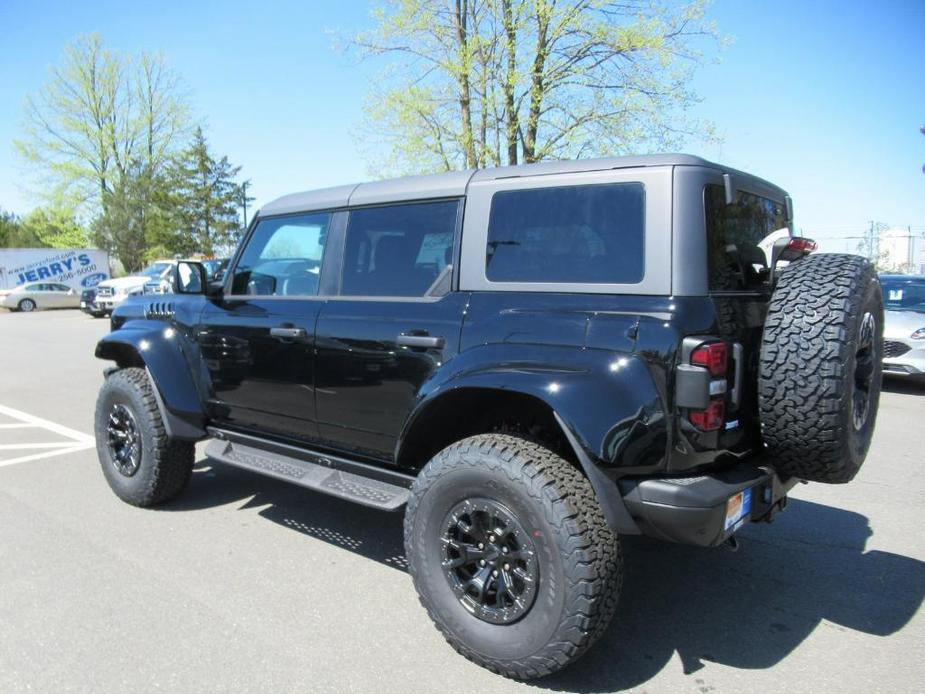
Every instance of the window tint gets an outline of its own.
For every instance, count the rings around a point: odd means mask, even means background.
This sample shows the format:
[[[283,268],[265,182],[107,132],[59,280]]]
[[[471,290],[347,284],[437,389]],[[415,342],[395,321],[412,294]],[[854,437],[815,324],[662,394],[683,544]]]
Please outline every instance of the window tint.
[[[68,286],[61,284],[55,284],[51,285],[54,291],[63,292],[68,292],[70,288]]]
[[[497,192],[492,198],[489,221],[486,274],[489,281],[611,283],[616,284],[641,282],[644,272],[644,186],[640,183],[574,186]]]
[[[759,290],[769,285],[771,247],[776,239],[790,234],[784,203],[775,201],[749,193],[738,191],[735,203],[727,205],[725,201],[725,189],[718,185],[707,185],[705,191],[705,207],[708,242],[709,283],[711,290],[737,291]]]
[[[409,204],[351,210],[347,229],[342,294],[356,296],[424,296],[437,279],[451,263],[458,205],[458,200]]]
[[[331,215],[326,213],[264,220],[259,222],[248,242],[234,272],[232,293],[241,295],[292,296],[316,295],[318,291],[321,266]]]

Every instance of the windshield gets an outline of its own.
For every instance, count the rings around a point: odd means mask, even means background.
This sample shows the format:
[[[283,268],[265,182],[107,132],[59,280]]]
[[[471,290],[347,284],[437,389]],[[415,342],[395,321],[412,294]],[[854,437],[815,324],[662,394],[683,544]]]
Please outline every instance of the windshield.
[[[157,262],[150,265],[138,274],[151,277],[160,277],[172,264],[168,262]]]
[[[913,311],[925,313],[925,279],[881,278],[881,283],[884,301],[884,307],[888,310]]]

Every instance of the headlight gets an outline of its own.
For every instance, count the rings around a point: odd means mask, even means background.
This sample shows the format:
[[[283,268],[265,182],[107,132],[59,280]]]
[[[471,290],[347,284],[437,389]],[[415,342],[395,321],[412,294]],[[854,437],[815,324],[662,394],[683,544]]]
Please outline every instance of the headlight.
[[[925,327],[915,330],[911,335],[911,339],[925,339]]]

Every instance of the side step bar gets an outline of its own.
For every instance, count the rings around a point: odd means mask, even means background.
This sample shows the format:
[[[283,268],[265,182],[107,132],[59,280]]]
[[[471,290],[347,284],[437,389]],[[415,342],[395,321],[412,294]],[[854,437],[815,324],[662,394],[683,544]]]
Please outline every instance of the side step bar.
[[[407,502],[410,494],[409,489],[413,477],[390,471],[382,471],[372,466],[314,453],[279,444],[271,444],[276,450],[270,451],[230,439],[231,435],[226,432],[212,434],[223,436],[225,440],[217,438],[210,441],[206,449],[207,456],[220,462],[255,472],[366,506],[389,511],[397,510]],[[380,479],[386,473],[394,482]],[[366,472],[370,474],[358,474],[357,470]],[[293,449],[283,453],[281,449]],[[297,451],[298,457],[291,454]]]

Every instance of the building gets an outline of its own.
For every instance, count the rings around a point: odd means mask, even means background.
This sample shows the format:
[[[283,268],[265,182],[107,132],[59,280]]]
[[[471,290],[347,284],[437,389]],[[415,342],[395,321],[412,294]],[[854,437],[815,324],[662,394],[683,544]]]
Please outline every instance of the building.
[[[925,232],[919,231],[913,232],[908,228],[895,227],[882,232],[879,237],[880,267],[889,271],[916,274],[925,274]]]

